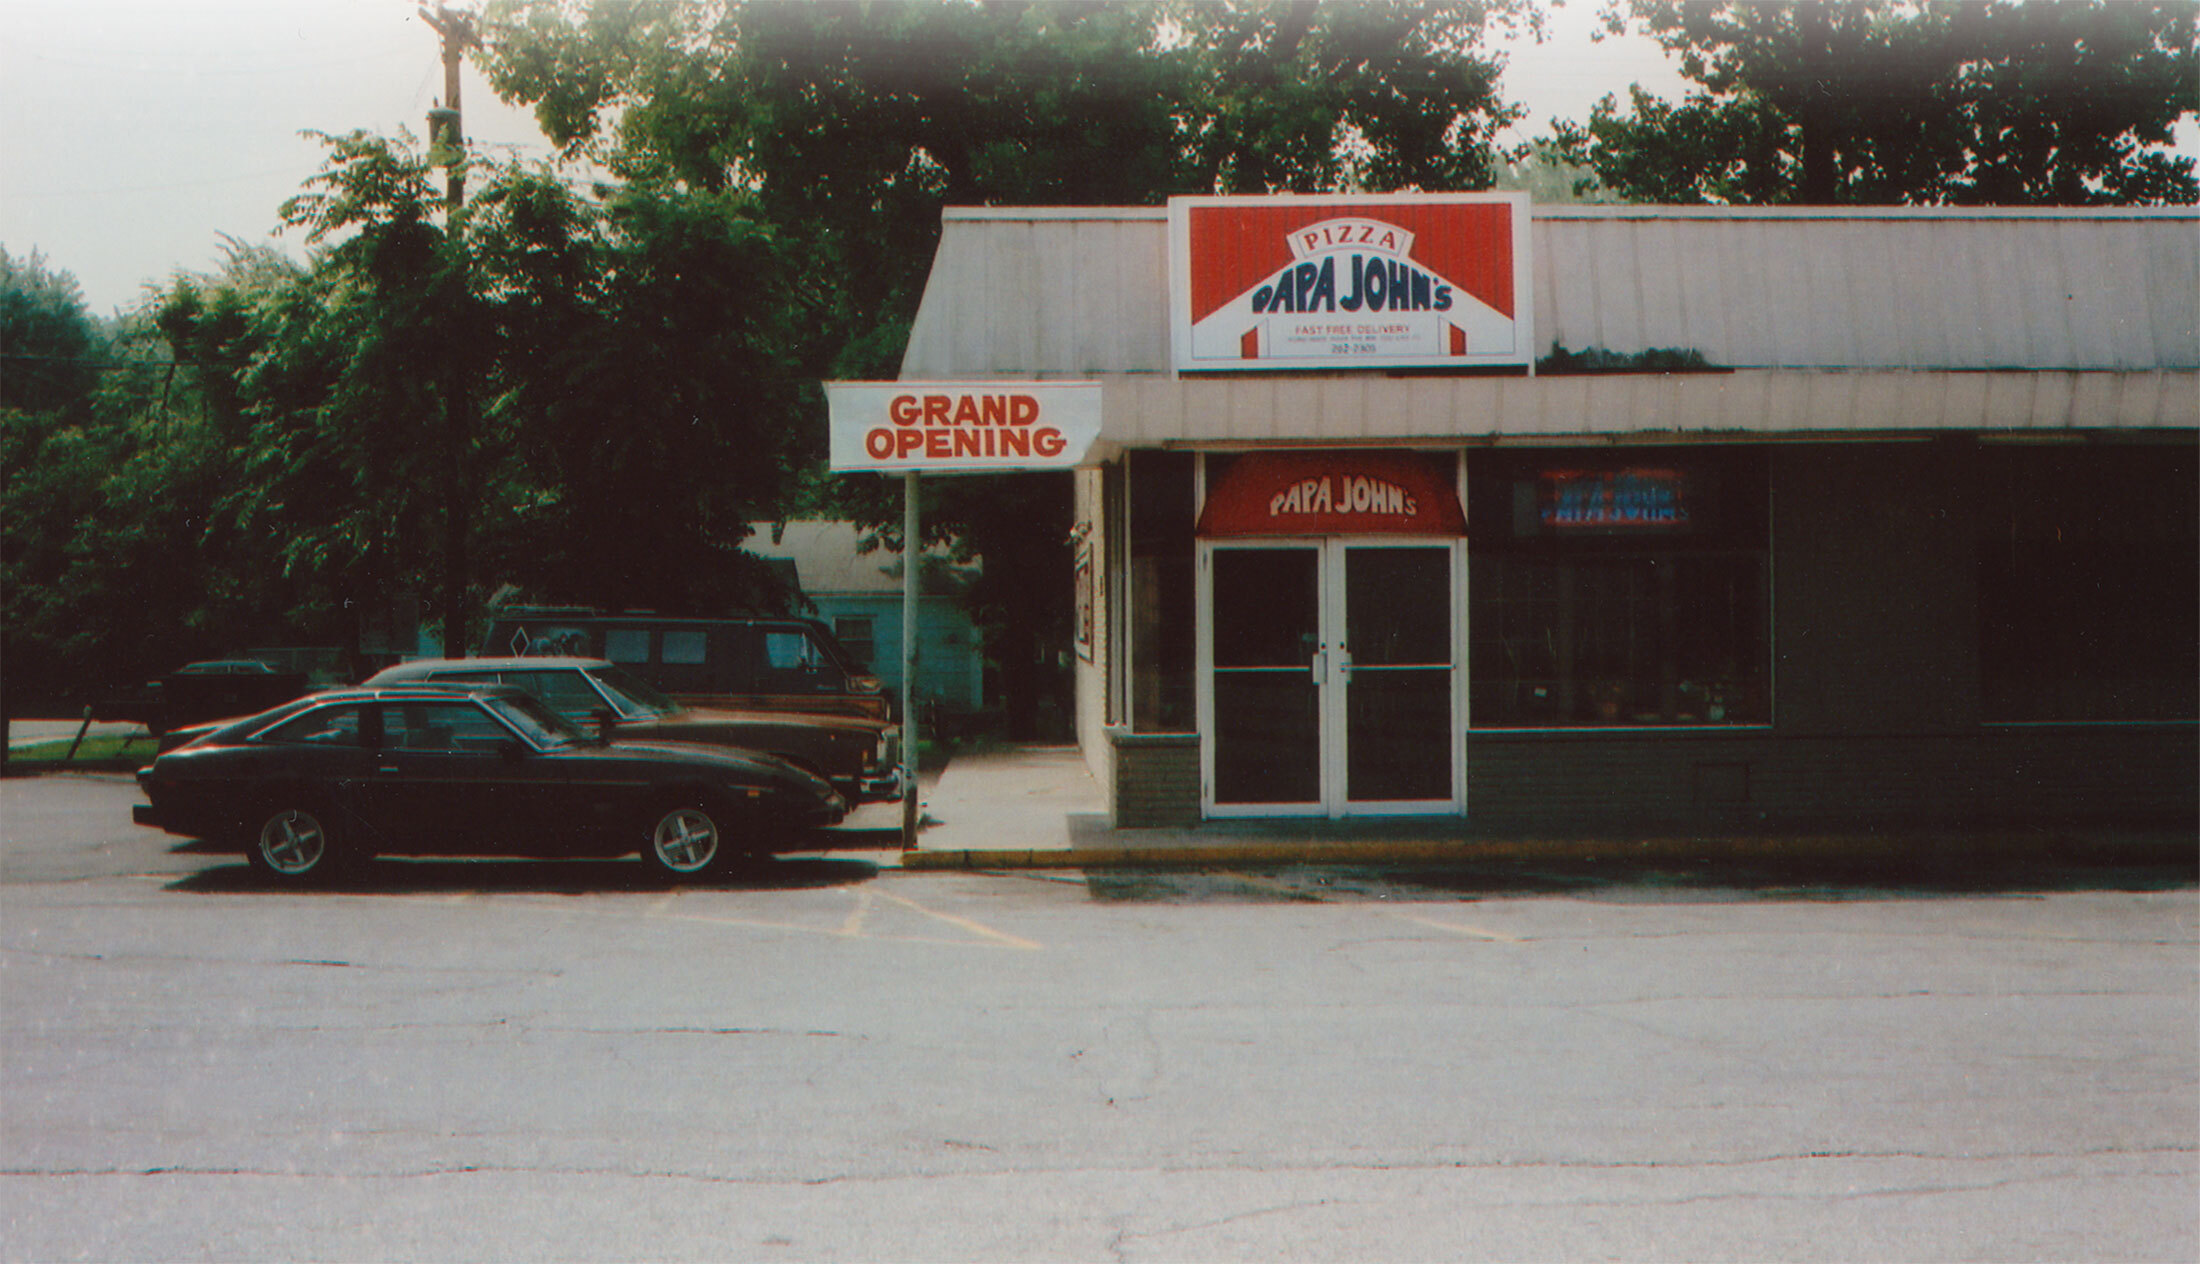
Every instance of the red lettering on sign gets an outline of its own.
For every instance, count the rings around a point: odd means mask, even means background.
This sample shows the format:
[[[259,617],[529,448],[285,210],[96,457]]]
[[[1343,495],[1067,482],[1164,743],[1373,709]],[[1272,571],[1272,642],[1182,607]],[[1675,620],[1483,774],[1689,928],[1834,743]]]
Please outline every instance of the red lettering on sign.
[[[889,404],[889,417],[896,425],[909,425],[915,422],[919,415],[918,402],[914,396],[895,396]]]

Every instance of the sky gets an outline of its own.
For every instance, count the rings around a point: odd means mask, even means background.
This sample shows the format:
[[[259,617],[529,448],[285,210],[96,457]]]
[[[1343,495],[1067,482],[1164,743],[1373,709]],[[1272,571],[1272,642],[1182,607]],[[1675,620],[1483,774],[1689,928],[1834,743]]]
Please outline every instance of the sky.
[[[280,204],[320,168],[324,150],[303,131],[424,134],[424,117],[443,92],[437,36],[417,15],[417,0],[0,0],[0,244],[19,259],[39,250],[48,267],[73,273],[93,314],[110,316],[178,272],[208,272],[221,264],[225,237],[304,253],[296,232],[276,236]],[[1661,95],[1678,96],[1685,84],[1648,39],[1590,41],[1598,0],[1574,0],[1554,13],[1555,37],[1545,45],[1511,44],[1504,93],[1531,108],[1517,139],[1545,132],[1552,118],[1585,119],[1594,101],[1638,81]],[[529,115],[499,102],[470,65],[461,88],[466,130],[473,143],[544,159],[552,153]]]

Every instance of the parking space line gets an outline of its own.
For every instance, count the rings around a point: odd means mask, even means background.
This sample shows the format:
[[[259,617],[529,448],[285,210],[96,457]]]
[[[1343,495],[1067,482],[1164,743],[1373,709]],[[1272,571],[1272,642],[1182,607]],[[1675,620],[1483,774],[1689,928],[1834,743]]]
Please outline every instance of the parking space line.
[[[1381,907],[1377,911],[1394,918],[1468,937],[1499,943],[1519,943],[1523,941],[1517,937],[1497,932],[1407,912],[1393,907]]]
[[[929,909],[904,896],[880,889],[877,893],[881,898],[893,901],[923,915],[939,920],[993,940],[1007,946],[1027,950],[1042,950],[1042,945],[998,930],[968,918]]]
[[[842,927],[840,933],[853,937],[861,937],[863,925],[867,918],[873,903],[871,891],[867,888],[856,890],[854,905]]]

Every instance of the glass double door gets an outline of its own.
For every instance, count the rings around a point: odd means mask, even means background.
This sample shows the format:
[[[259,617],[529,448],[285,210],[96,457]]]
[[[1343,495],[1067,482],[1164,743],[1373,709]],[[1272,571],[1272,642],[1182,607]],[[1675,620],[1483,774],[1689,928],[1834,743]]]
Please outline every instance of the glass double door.
[[[1460,564],[1456,542],[1338,539],[1202,543],[1203,806],[1212,816],[1343,815],[1455,811],[1460,805],[1459,712],[1456,627]]]

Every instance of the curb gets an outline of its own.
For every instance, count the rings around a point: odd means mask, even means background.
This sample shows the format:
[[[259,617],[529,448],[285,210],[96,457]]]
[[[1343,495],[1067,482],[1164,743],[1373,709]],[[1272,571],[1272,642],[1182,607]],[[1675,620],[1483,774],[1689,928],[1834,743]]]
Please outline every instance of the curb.
[[[2197,851],[2192,837],[2146,833],[2056,833],[2014,830],[2005,832],[1950,832],[1895,835],[1819,834],[1776,836],[1518,839],[1261,840],[1220,843],[1074,845],[1066,848],[912,850],[901,853],[899,867],[910,870],[1173,868],[1312,865],[1535,863],[1655,865],[1809,865],[1853,871],[1860,867],[1907,869],[1971,866],[2044,865],[2069,868],[2128,865],[2193,867]]]

